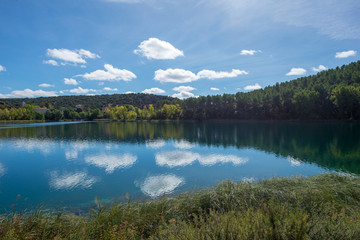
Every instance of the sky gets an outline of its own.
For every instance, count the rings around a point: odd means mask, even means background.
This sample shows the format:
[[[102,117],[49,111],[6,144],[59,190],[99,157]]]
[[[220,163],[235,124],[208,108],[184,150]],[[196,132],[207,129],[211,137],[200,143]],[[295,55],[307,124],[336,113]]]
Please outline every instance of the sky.
[[[0,0],[0,98],[129,93],[148,93],[181,98],[251,91],[281,82],[287,81],[360,60],[360,1],[354,0],[171,0]]]

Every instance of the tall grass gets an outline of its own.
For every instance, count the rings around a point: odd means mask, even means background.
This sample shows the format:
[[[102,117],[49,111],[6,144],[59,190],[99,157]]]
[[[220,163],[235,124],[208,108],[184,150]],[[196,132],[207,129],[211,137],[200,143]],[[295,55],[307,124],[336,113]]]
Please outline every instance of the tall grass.
[[[355,176],[332,174],[325,174],[306,178],[300,177],[270,179],[256,183],[224,181],[214,188],[202,190],[197,192],[181,194],[174,198],[166,197],[151,201],[142,202],[116,203],[112,205],[91,210],[88,215],[84,216],[40,210],[21,214],[15,213],[0,218],[0,239],[360,239],[360,178]]]

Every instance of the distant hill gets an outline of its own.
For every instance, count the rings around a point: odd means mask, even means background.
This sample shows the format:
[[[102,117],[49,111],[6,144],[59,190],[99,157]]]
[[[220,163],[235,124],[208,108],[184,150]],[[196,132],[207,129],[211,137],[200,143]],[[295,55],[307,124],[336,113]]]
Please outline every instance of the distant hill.
[[[104,106],[108,104],[117,105],[122,105],[129,104],[141,108],[145,105],[151,104],[155,104],[160,101],[165,101],[167,100],[172,101],[174,98],[166,96],[162,96],[149,94],[143,94],[141,93],[137,94],[121,94],[105,95],[83,96],[64,96],[50,97],[28,98],[16,98],[0,99],[0,104],[7,106],[18,107],[20,103],[24,101],[26,104],[30,104],[42,106],[46,105],[47,106],[51,105],[55,108],[67,107],[75,108],[76,105],[82,105],[86,108],[98,108],[100,109]]]
[[[290,119],[360,119],[360,60],[341,67],[320,72],[315,75],[300,78],[266,87],[262,89],[249,92],[239,92],[236,94],[227,94],[185,99],[181,105],[184,110],[184,118],[187,119]]]

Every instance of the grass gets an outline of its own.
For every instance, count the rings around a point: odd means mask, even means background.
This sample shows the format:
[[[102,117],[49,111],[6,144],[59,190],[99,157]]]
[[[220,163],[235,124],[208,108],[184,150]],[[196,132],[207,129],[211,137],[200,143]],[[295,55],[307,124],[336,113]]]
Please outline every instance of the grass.
[[[151,201],[141,202],[119,203],[104,207],[99,207],[90,211],[87,216],[77,216],[69,213],[40,210],[26,213],[14,213],[8,216],[0,216],[0,239],[233,239],[360,239],[360,178],[356,176],[333,174],[324,174],[306,178],[300,177],[270,179],[255,183],[223,181],[216,187],[195,192],[181,194],[174,198],[166,197]]]

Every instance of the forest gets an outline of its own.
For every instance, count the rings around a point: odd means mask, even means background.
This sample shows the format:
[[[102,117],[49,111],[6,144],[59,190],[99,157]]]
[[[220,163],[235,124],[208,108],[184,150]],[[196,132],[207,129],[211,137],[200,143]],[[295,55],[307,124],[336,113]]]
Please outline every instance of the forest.
[[[92,120],[96,119],[129,120],[174,119],[194,119],[198,120],[215,119],[249,119],[268,120],[283,119],[320,120],[331,119],[360,120],[360,60],[341,67],[320,72],[315,75],[300,78],[249,92],[239,92],[235,94],[211,95],[182,100],[169,97],[145,94],[123,94],[88,96],[69,96],[26,99],[0,99],[0,120],[45,120],[56,121],[64,119],[81,119]],[[37,112],[36,108],[47,108],[46,113]],[[19,103],[23,101],[27,103],[23,108],[19,108]]]

